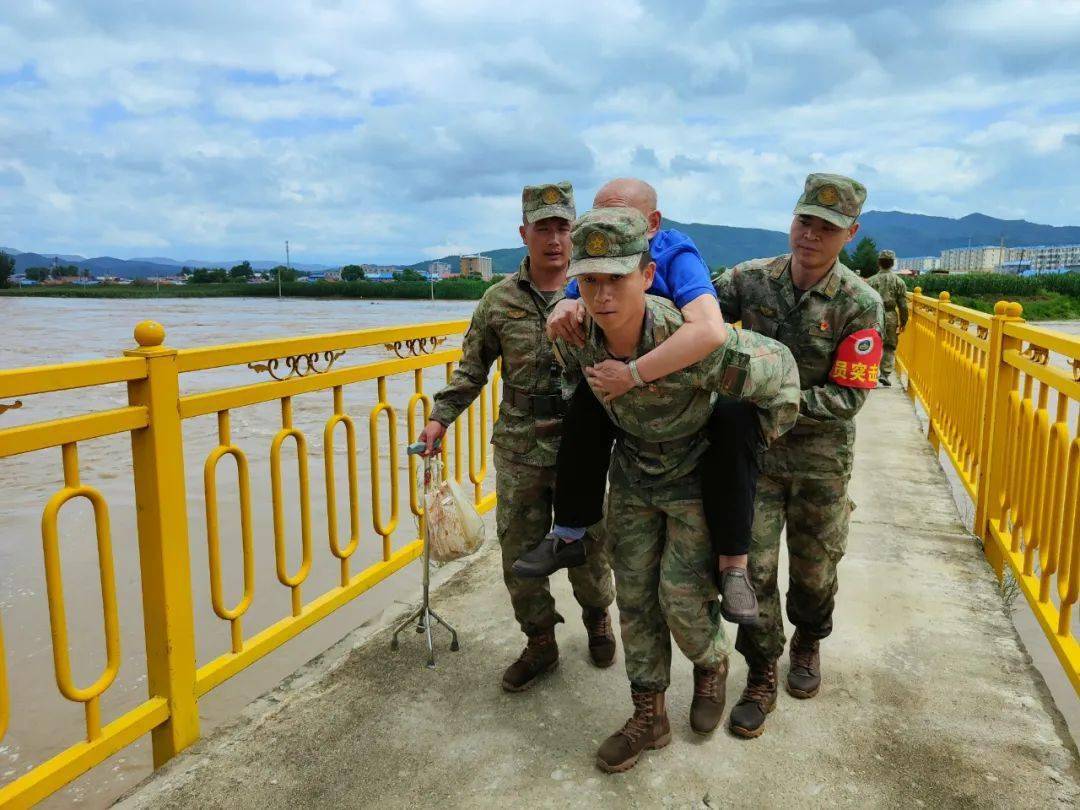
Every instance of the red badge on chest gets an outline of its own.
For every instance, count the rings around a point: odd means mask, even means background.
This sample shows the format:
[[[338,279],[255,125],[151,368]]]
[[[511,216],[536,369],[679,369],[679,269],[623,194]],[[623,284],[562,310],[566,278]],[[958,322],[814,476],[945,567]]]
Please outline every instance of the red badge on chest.
[[[864,329],[849,335],[837,348],[829,378],[832,382],[845,387],[872,389],[877,385],[883,348],[880,333],[874,329]]]

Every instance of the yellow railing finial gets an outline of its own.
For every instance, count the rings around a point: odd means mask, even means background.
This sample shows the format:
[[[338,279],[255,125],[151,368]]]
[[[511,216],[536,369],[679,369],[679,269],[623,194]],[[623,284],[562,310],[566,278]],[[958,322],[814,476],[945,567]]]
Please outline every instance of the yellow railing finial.
[[[159,346],[163,344],[165,336],[165,329],[160,323],[150,320],[145,320],[136,325],[134,332],[134,337],[139,346],[145,348],[151,348]]]

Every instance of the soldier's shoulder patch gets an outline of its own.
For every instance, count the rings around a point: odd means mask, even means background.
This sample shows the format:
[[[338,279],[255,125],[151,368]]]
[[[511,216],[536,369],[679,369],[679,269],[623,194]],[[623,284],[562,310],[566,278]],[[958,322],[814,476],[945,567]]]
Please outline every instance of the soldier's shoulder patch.
[[[725,363],[725,367],[721,378],[720,393],[733,398],[742,398],[749,372],[750,360],[750,355],[742,351],[734,351],[728,353]]]
[[[862,329],[846,337],[837,348],[829,377],[832,382],[843,387],[871,389],[877,386],[883,349],[881,334],[875,329]]]

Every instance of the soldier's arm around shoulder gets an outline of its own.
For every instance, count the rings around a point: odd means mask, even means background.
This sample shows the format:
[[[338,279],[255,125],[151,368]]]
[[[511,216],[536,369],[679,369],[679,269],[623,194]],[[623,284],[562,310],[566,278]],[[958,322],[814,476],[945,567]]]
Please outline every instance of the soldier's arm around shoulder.
[[[841,359],[846,364],[843,375],[836,373],[832,376],[838,378],[845,377],[849,381],[842,385],[831,378],[823,384],[804,389],[801,393],[801,414],[812,419],[823,420],[849,420],[854,418],[864,403],[869,391],[874,387],[881,353],[881,337],[884,333],[884,311],[880,296],[871,290],[869,295],[859,298],[864,307],[846,324],[839,344],[838,355],[843,352],[846,342],[857,341],[856,334],[870,330],[876,334],[874,350],[878,358],[866,363],[861,375],[854,365]],[[837,372],[838,363],[834,362],[833,372]]]
[[[435,395],[431,418],[447,426],[451,425],[476,398],[488,380],[490,368],[501,353],[501,344],[492,322],[494,311],[491,298],[493,287],[488,289],[475,309],[462,345],[462,357],[448,384]]]
[[[800,380],[795,360],[788,347],[778,341],[755,332],[731,328],[728,342],[699,364],[699,386],[724,396],[749,401],[759,408],[763,439],[768,444],[794,426],[798,416],[800,404]]]

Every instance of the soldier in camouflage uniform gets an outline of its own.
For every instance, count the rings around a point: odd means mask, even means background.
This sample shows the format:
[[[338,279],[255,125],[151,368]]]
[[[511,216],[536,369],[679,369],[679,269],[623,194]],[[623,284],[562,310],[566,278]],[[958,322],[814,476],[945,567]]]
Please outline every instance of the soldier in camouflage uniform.
[[[882,300],[884,308],[883,354],[878,382],[884,386],[891,386],[890,375],[894,372],[895,354],[898,343],[898,335],[906,326],[908,320],[907,291],[905,284],[894,271],[896,259],[895,254],[892,250],[882,250],[877,259],[878,272],[867,280],[868,285],[878,293]]]
[[[781,341],[791,350],[797,363],[802,388],[798,423],[763,455],[757,491],[748,569],[761,607],[758,624],[739,628],[736,646],[749,664],[748,686],[729,717],[732,732],[753,738],[763,733],[766,716],[775,707],[777,662],[785,646],[777,579],[780,535],[786,524],[790,574],[787,602],[788,617],[795,626],[787,684],[790,694],[802,698],[814,697],[820,686],[819,641],[831,633],[838,564],[845,551],[851,505],[847,495],[855,433],[854,418],[877,379],[883,315],[880,297],[838,259],[839,252],[858,230],[857,218],[867,194],[863,185],[839,175],[810,174],[790,227],[791,254],[743,262],[716,280],[718,296],[725,319]]]
[[[693,365],[602,404],[618,431],[611,467],[607,525],[615,575],[621,630],[635,713],[621,730],[602,743],[596,758],[600,768],[610,773],[631,769],[643,750],[662,747],[671,739],[663,698],[670,679],[671,635],[694,665],[695,692],[689,718],[694,731],[705,735],[715,729],[723,714],[729,648],[720,618],[711,544],[704,516],[697,465],[707,446],[703,430],[710,417],[715,393],[755,403],[762,437],[767,444],[793,425],[798,412],[798,376],[791,353],[777,341],[734,328],[724,346]],[[640,357],[668,339],[684,323],[680,311],[668,300],[646,295],[655,267],[649,256],[646,219],[634,208],[611,208],[591,210],[574,224],[570,277],[577,277],[589,318],[583,348],[559,341],[555,345],[565,369],[566,396],[571,396],[586,369],[605,360]]]
[[[448,385],[434,396],[435,404],[421,439],[431,446],[479,395],[495,359],[502,357],[503,400],[492,438],[496,470],[497,532],[501,547],[504,577],[518,623],[529,640],[524,652],[503,674],[502,685],[508,691],[523,691],[540,675],[555,668],[559,657],[553,626],[564,619],[557,612],[546,579],[525,579],[514,575],[510,568],[519,555],[541,543],[551,526],[556,459],[564,410],[559,369],[543,326],[554,304],[562,298],[570,252],[569,229],[575,215],[572,186],[564,183],[525,187],[522,197],[523,223],[520,233],[529,251],[518,271],[488,288],[475,310],[462,347],[463,356]],[[575,597],[582,607],[592,663],[603,668],[613,663],[616,645],[607,608],[614,600],[614,585],[606,551],[598,540],[584,565],[568,570]]]

